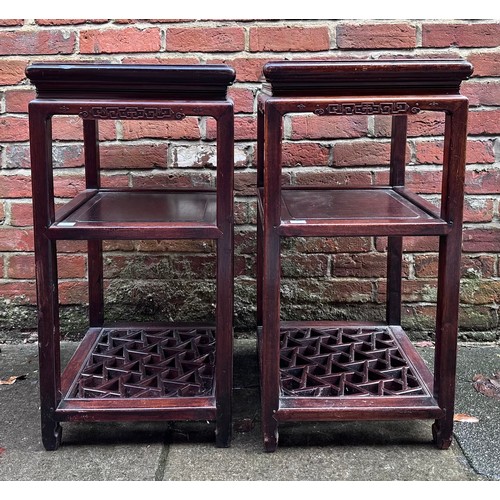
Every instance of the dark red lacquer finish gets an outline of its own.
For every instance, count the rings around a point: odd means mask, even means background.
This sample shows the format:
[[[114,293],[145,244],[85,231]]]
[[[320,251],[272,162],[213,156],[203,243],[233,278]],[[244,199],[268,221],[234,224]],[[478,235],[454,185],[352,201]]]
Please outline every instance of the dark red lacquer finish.
[[[303,61],[271,62],[264,66],[265,83],[258,99],[258,256],[257,260],[258,302],[258,340],[261,371],[262,422],[265,451],[274,451],[278,443],[278,424],[284,421],[398,419],[434,418],[433,439],[439,448],[449,448],[452,439],[463,200],[468,102],[459,92],[460,83],[472,74],[472,66],[465,61],[394,60],[390,61]],[[388,236],[386,323],[316,321],[288,323],[280,321],[280,238],[301,236]],[[392,115],[392,132],[389,183],[383,186],[332,186],[284,187],[281,183],[283,116],[289,113],[313,113],[320,116],[367,115]],[[435,235],[440,238],[435,363],[432,375],[401,328],[401,285],[403,236]],[[439,214],[433,205],[405,188],[405,156],[408,119],[424,110],[446,113],[441,208]]]
[[[61,421],[164,420],[216,420],[216,446],[229,447],[231,436],[233,284],[233,171],[234,123],[233,102],[226,97],[227,88],[235,78],[234,69],[223,65],[176,66],[85,64],[33,64],[25,71],[37,89],[37,97],[29,105],[38,315],[42,440],[46,450],[56,449],[61,442]],[[214,239],[217,243],[216,302],[215,325],[155,324],[105,325],[104,319],[102,239],[178,239],[182,238]],[[182,120],[187,116],[210,116],[217,120],[217,176],[215,189],[165,189],[143,190],[101,188],[98,137],[98,120]],[[72,359],[61,374],[56,241],[63,239],[88,241],[89,329]],[[65,206],[55,210],[52,164],[52,115],[78,115],[83,121],[86,188]]]

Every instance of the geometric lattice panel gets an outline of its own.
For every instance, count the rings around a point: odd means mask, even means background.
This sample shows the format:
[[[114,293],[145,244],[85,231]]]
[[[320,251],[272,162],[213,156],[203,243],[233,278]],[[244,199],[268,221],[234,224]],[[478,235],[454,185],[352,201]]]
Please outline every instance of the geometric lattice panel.
[[[281,391],[283,396],[306,397],[310,396],[331,397],[363,397],[421,395],[428,395],[427,390],[422,386],[402,354],[390,329],[386,327],[370,326],[358,326],[333,328],[281,328],[281,355],[280,359],[281,379]]]
[[[204,396],[212,394],[215,356],[214,328],[197,328],[181,327],[179,328],[159,328],[155,329],[113,328],[103,329],[88,361],[80,373],[70,398],[143,398]]]

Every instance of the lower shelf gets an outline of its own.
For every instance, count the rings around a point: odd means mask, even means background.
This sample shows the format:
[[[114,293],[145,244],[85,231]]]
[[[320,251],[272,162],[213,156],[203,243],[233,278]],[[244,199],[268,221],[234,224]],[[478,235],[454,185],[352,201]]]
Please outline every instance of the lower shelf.
[[[277,420],[319,420],[430,418],[437,418],[443,414],[433,396],[433,376],[422,359],[400,327],[381,324],[326,322],[282,322],[280,329],[280,384],[279,407],[276,416]]]
[[[139,325],[101,328],[90,328],[62,375],[62,390],[63,398],[56,412],[70,420],[82,418],[82,412],[90,412],[94,420],[101,414],[103,420],[120,413],[134,414],[149,419],[155,416],[165,418],[165,412],[171,413],[174,419],[209,418],[215,418],[215,328],[207,326],[195,326],[167,325],[145,326]],[[88,414],[84,419],[91,419]]]

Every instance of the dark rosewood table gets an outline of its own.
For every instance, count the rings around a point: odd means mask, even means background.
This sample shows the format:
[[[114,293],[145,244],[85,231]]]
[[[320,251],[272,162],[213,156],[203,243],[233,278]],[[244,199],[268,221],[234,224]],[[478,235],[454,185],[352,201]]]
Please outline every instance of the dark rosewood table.
[[[37,289],[42,436],[45,449],[55,450],[61,442],[61,421],[208,420],[216,420],[216,444],[220,447],[230,446],[231,431],[233,282],[233,170],[234,124],[233,102],[226,97],[227,88],[235,78],[234,69],[224,65],[177,66],[74,64],[32,64],[25,72],[36,87],[37,96],[29,105]],[[215,239],[217,247],[215,324],[105,324],[104,319],[103,269],[102,244],[103,240],[142,239]],[[169,189],[167,178],[164,188],[152,190],[102,188],[100,181],[98,120],[182,120],[187,116],[211,116],[217,121],[217,169],[215,189]],[[57,262],[56,244],[57,240],[87,240],[88,247],[89,329],[72,359],[61,374]],[[54,209],[51,120],[54,115],[75,115],[82,118],[84,136],[86,189],[59,210]]]
[[[461,82],[472,74],[472,65],[461,61],[399,61],[271,62],[264,66],[266,81],[258,97],[258,335],[261,379],[263,437],[266,452],[277,448],[279,423],[289,421],[434,419],[433,438],[440,449],[449,447],[452,439],[464,180],[468,101],[459,91]],[[311,237],[315,236],[388,236],[386,322],[301,321],[287,322],[280,321],[280,238],[285,237]],[[283,118],[287,113],[313,113],[318,116],[367,115],[392,115],[392,130],[389,183],[383,186],[315,187],[285,186],[281,185]],[[401,328],[401,281],[403,236],[435,235],[439,238],[439,267],[434,374],[430,372]],[[445,130],[441,211],[405,187],[405,153],[408,120],[423,110],[445,113]]]

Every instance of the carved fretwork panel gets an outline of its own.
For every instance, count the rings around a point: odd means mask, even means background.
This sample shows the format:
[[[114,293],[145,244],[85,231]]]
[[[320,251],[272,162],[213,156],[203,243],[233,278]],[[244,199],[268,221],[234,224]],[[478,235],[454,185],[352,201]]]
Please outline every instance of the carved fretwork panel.
[[[385,327],[344,327],[342,328],[289,328],[281,330],[281,389],[284,396],[306,397],[311,396],[334,397],[342,396],[357,397],[416,395],[428,395],[402,354],[390,329]]]
[[[185,118],[185,114],[179,111],[176,111],[169,107],[135,106],[94,106],[80,112],[79,116],[83,118],[102,119],[126,119],[149,120],[180,120]]]
[[[167,397],[187,397],[212,395],[215,354],[214,329],[204,328],[138,329],[119,328],[103,330],[71,393],[70,398],[144,398]]]

